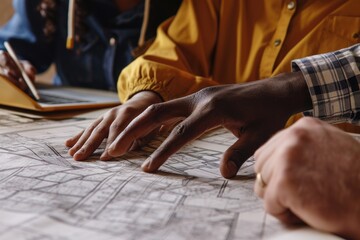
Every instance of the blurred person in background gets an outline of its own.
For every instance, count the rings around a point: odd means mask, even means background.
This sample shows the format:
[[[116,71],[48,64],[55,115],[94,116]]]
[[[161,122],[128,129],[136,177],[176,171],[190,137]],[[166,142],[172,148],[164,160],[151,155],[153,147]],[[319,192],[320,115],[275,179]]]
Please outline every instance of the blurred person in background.
[[[7,53],[3,44],[6,40],[11,44],[17,54],[22,60],[24,68],[31,79],[35,80],[35,74],[43,72],[48,69],[51,64],[55,64],[56,72],[53,83],[57,85],[67,85],[116,91],[116,81],[121,70],[135,58],[136,53],[147,47],[155,36],[157,27],[160,23],[176,13],[180,1],[154,0],[150,1],[138,0],[75,0],[73,9],[69,6],[71,1],[67,0],[13,0],[13,7],[15,12],[13,16],[0,30],[0,73],[22,89],[26,89],[26,85],[22,79],[19,71]],[[73,43],[67,46],[70,26],[73,26]]]

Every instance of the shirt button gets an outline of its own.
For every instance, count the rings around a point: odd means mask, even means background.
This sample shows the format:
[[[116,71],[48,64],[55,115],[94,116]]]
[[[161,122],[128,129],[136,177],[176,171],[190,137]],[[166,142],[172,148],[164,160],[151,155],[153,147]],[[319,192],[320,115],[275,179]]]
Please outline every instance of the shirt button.
[[[352,37],[355,39],[360,39],[360,32],[358,33],[354,33]]]
[[[288,10],[293,10],[294,9],[296,5],[295,1],[290,1],[287,6]]]
[[[111,37],[109,41],[110,46],[115,46],[116,44],[116,39],[113,37]]]
[[[276,47],[280,45],[281,44],[281,40],[280,39],[276,39],[274,42],[274,46]]]

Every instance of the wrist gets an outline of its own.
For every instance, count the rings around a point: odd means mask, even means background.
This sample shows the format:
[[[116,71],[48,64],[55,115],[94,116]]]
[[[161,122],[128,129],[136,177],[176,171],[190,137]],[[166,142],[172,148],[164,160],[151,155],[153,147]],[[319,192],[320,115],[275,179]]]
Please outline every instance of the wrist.
[[[139,99],[144,100],[145,100],[149,103],[153,104],[163,102],[163,100],[159,94],[153,91],[141,91],[136,93],[128,100],[131,101],[135,101]]]
[[[280,100],[284,103],[288,110],[291,115],[311,109],[312,109],[312,102],[308,87],[305,80],[304,75],[300,72],[292,72],[290,73],[284,73],[276,76],[270,79],[270,81],[276,81],[276,85],[278,89],[277,91],[279,94]]]

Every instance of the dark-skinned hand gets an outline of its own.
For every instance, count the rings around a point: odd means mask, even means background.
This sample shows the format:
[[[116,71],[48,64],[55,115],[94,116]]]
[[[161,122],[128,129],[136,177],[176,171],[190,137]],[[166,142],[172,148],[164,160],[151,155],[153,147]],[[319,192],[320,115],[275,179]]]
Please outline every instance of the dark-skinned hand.
[[[221,160],[220,167],[221,174],[226,178],[230,178],[236,175],[240,167],[256,150],[260,146],[276,132],[283,128],[288,118],[293,114],[311,108],[311,102],[306,84],[301,73],[287,73],[272,78],[245,84],[236,84],[219,86],[207,88],[189,96],[163,103],[155,104],[151,106],[133,120],[121,128],[122,131],[116,131],[117,137],[112,135],[112,144],[107,147],[107,154],[114,157],[124,155],[135,142],[161,126],[174,121],[181,121],[173,130],[167,138],[149,158],[142,164],[142,169],[147,172],[154,172],[173,154],[188,142],[198,137],[206,131],[218,126],[223,126],[233,133],[238,139],[224,154]]]
[[[128,101],[122,105],[119,106],[112,109],[96,120],[87,128],[65,142],[65,145],[70,148],[68,153],[76,160],[86,160],[100,145],[105,138],[106,140],[106,147],[104,152],[99,159],[104,160],[108,160],[113,158],[107,154],[107,149],[128,124],[132,120],[152,104],[161,102],[160,97],[155,93],[148,91],[140,92],[135,95]],[[144,144],[148,140],[152,137],[148,135],[134,140],[133,145],[128,148],[133,149]]]

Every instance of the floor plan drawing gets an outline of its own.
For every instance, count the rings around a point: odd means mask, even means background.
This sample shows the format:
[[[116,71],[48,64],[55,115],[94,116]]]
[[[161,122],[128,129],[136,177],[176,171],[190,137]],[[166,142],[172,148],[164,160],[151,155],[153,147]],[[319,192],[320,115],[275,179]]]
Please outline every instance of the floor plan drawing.
[[[149,174],[141,171],[140,165],[159,143],[160,138],[152,142],[141,151],[134,152],[120,158],[105,162],[97,160],[101,152],[101,148],[90,160],[83,162],[74,161],[67,153],[67,149],[63,144],[66,138],[72,136],[88,125],[89,121],[74,120],[70,121],[50,121],[45,124],[37,123],[29,123],[27,128],[1,128],[0,141],[0,239],[52,239],[56,240],[75,239],[152,239],[156,240],[197,239],[217,239],[221,240],[240,239],[262,239],[285,230],[279,222],[264,212],[261,200],[253,194],[254,174],[252,168],[254,162],[250,159],[246,162],[236,178],[229,180],[220,176],[218,168],[219,159],[223,151],[236,140],[225,130],[219,129],[188,145],[169,159],[157,173]]]

